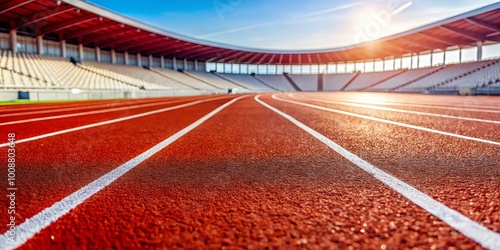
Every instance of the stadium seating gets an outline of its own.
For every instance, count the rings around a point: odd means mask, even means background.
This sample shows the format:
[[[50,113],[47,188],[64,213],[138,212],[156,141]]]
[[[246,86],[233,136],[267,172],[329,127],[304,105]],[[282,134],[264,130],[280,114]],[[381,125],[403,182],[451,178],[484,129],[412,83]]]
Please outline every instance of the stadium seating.
[[[346,90],[362,90],[369,87],[382,81],[387,80],[403,72],[402,70],[397,70],[397,71],[375,72],[371,72],[359,74],[345,89]]]
[[[442,69],[442,65],[437,67],[432,67],[416,69],[408,70],[404,72],[378,84],[367,89],[369,90],[390,90],[406,84],[417,79],[424,77],[437,71]]]
[[[347,73],[345,74],[325,74],[323,80],[323,87],[324,91],[338,91],[344,87],[356,74],[357,73]]]
[[[318,91],[318,75],[314,74],[315,75],[296,75],[290,74],[289,76],[297,85],[302,91]]]
[[[173,70],[171,69],[155,68],[152,70],[154,70],[166,77],[171,79],[172,80],[190,87],[194,89],[211,90],[222,89],[217,86],[200,80],[190,76],[184,73]]]
[[[247,91],[297,91],[291,81],[302,91],[318,91],[318,75],[254,75],[222,74],[194,71],[181,72],[170,69],[155,68],[147,69],[138,67],[86,61],[76,66],[63,57],[52,57],[26,53],[18,53],[14,55],[10,50],[0,50],[0,88],[9,89],[69,89],[74,88],[104,90],[137,90],[141,89],[152,90],[210,90],[241,89]],[[494,86],[500,86],[500,60],[490,60],[488,61],[474,62],[417,69],[382,72],[337,74],[323,74],[323,91],[338,91],[342,90],[353,91],[367,90],[372,91],[394,91],[398,92],[417,91],[422,91],[426,89],[451,89],[463,86],[473,87]]]
[[[229,74],[217,74],[220,76],[230,81],[238,83],[238,84],[243,86],[248,89],[253,90],[265,90],[272,91],[272,89],[255,79],[253,76],[249,75]]]
[[[277,89],[283,91],[287,91],[291,92],[296,91],[295,89],[286,78],[284,75],[256,75],[255,77],[264,82],[268,85],[272,86]]]
[[[397,89],[398,92],[410,90],[421,90],[426,89],[432,87],[436,87],[450,81],[456,77],[467,74],[478,68],[479,68],[492,62],[490,61],[483,61],[479,62],[472,62],[459,64],[447,65],[440,70],[432,74],[412,83]]]
[[[493,61],[486,65],[483,65],[478,69],[472,71],[463,76],[456,78],[458,79],[453,79],[448,83],[444,84],[443,87],[456,87],[460,86],[477,87],[475,86],[482,87],[494,83],[500,79],[500,63],[497,61]]]
[[[235,88],[246,89],[245,87],[241,85],[237,85],[234,83],[224,79],[220,77],[213,73],[204,72],[196,71],[184,71],[184,73],[189,75],[192,77],[211,84],[221,89],[233,89]]]
[[[192,89],[182,84],[179,84],[166,78],[151,71],[150,70],[134,66],[119,65],[115,64],[94,62],[89,61],[85,61],[83,66],[88,66],[90,70],[93,70],[102,74],[109,76],[113,78],[118,79],[138,85],[144,85],[146,89],[153,89],[157,88],[164,89]]]
[[[92,89],[97,89],[128,90],[138,89],[138,86],[129,84],[100,75],[91,72],[74,65],[63,58],[55,57],[48,57],[31,54],[19,53],[13,55],[11,51],[3,50],[1,54],[0,64],[2,68],[2,83],[4,88],[17,88],[21,87],[28,88],[40,88],[67,89],[71,88]],[[4,71],[11,71],[9,73]]]

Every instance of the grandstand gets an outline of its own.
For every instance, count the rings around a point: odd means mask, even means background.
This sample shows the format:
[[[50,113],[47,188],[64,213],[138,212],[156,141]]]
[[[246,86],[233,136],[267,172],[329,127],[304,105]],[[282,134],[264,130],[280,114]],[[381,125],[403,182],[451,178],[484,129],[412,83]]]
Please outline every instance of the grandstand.
[[[371,42],[343,48],[303,51],[251,50],[234,46],[207,42],[172,34],[156,27],[145,24],[84,1],[71,0],[59,1],[29,1],[17,0],[6,3],[0,11],[0,87],[6,92],[47,90],[60,91],[76,89],[91,91],[108,90],[138,93],[142,96],[158,96],[160,92],[169,95],[178,93],[191,94],[224,93],[234,88],[242,92],[302,91],[372,91],[395,92],[425,92],[442,89],[496,87],[500,81],[498,60],[483,60],[483,47],[495,45],[500,41],[498,15],[500,4],[491,5],[415,29]],[[477,61],[449,64],[444,57],[440,66],[435,63],[425,66],[419,64],[419,58],[425,56],[433,58],[435,53],[459,52],[461,59],[462,51],[467,49],[476,49]],[[364,64],[363,71],[341,72],[338,65],[353,65]],[[383,62],[384,68],[365,71],[368,63],[374,65],[376,61]],[[266,66],[267,71],[254,74],[249,65]],[[29,28],[42,22],[44,27],[35,32]],[[411,61],[411,65],[403,65],[403,58]],[[39,10],[45,10],[48,15],[38,15]],[[220,68],[212,68],[216,64],[224,66]],[[227,71],[226,64],[230,64],[231,70]],[[270,74],[269,67],[276,68]],[[306,74],[302,73],[302,69],[308,69]],[[386,69],[388,63],[393,66]]]

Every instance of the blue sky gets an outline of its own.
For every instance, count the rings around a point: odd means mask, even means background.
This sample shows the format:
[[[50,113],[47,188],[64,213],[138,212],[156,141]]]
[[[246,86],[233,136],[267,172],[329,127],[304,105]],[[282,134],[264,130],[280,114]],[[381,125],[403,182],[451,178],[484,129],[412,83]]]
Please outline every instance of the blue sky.
[[[93,3],[173,32],[187,36],[215,42],[251,48],[272,49],[315,49],[340,47],[401,32],[497,2],[493,0],[461,0],[447,1],[425,0],[323,0],[276,0],[272,1],[254,0],[156,0],[127,1],[125,5],[123,0],[91,0]]]

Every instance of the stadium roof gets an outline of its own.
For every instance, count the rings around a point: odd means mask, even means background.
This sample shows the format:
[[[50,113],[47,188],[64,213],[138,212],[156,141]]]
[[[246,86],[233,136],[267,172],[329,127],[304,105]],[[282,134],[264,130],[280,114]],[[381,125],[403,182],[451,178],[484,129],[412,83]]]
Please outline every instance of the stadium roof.
[[[12,0],[0,2],[0,30],[18,29],[18,34],[29,35],[41,35],[50,40],[65,40],[69,43],[80,44],[92,47],[96,46],[106,50],[113,49],[118,52],[140,53],[144,55],[163,56],[171,58],[216,62],[256,64],[324,64],[338,62],[348,62],[404,56],[411,53],[419,53],[434,50],[442,50],[452,47],[464,47],[477,46],[478,42],[485,44],[500,42],[500,2],[456,16],[401,33],[361,44],[338,48],[315,50],[272,50],[252,49],[199,40],[176,34],[122,15],[90,3],[78,0]]]

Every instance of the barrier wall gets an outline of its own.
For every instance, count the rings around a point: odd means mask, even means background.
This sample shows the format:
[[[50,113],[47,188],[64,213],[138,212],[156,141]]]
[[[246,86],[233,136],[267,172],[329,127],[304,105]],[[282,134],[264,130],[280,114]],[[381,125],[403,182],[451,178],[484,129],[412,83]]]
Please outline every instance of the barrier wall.
[[[31,90],[23,90],[23,92],[29,92],[29,100],[34,101],[49,101],[72,100],[83,100],[106,99],[142,98],[155,97],[182,96],[208,95],[211,94],[223,94],[228,92],[225,90],[215,91],[189,90],[185,91],[181,90],[171,91],[131,91],[126,92],[122,91],[105,91],[83,90],[78,91],[64,90],[45,90],[33,89]],[[19,100],[19,90],[0,90],[0,101],[8,101]]]
[[[84,100],[107,99],[119,99],[138,98],[161,97],[184,96],[209,95],[214,94],[227,94],[229,90],[183,90],[161,91],[149,91],[145,90],[131,91],[113,91],[91,90],[57,90],[35,89],[23,89],[22,92],[29,92],[29,100],[34,101],[49,101],[72,100]],[[8,101],[19,100],[19,90],[8,90],[0,89],[0,101]],[[258,93],[263,91],[238,90],[240,89],[233,91],[233,94]]]

